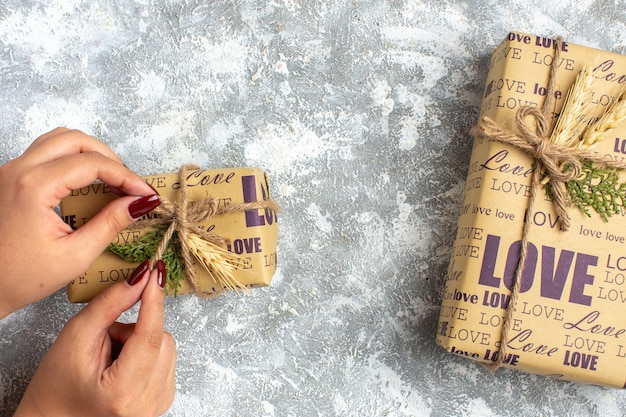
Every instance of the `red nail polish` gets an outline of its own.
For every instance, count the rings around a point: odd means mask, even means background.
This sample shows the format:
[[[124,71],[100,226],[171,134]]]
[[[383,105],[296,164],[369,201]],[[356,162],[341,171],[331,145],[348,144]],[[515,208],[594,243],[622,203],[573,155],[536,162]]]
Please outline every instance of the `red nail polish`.
[[[140,217],[153,210],[161,204],[161,202],[158,194],[154,194],[152,195],[145,196],[136,200],[129,204],[128,209],[129,213],[132,218],[136,219]]]
[[[138,283],[149,269],[150,265],[150,261],[149,260],[145,260],[144,262],[139,265],[127,279],[127,283],[130,285],[134,285]]]
[[[164,288],[166,283],[166,269],[165,265],[163,261],[159,259],[156,263],[157,275],[157,281],[158,285],[162,288]]]
[[[160,194],[154,186],[147,182],[145,183],[153,190],[156,195],[160,195]]]

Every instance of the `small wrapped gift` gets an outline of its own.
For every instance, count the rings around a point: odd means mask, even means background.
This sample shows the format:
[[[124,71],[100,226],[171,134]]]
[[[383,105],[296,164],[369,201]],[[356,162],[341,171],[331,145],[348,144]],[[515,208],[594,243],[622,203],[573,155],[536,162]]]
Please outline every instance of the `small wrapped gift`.
[[[159,191],[162,199],[162,205],[119,234],[106,251],[100,255],[87,271],[68,285],[68,297],[71,302],[87,302],[108,286],[127,278],[141,262],[148,258],[163,259],[168,270],[167,294],[196,294],[202,296],[216,295],[225,289],[250,288],[268,286],[277,266],[278,205],[271,199],[267,176],[262,170],[254,168],[213,169],[209,170],[183,167],[180,172],[144,177],[145,181]],[[74,228],[79,228],[109,202],[116,198],[105,183],[96,183],[73,191],[61,203],[61,214],[64,220]]]
[[[626,57],[557,40],[519,33],[510,33],[493,54],[483,97],[479,124],[474,130],[474,144],[444,291],[436,341],[451,353],[484,363],[493,368],[504,366],[569,380],[620,388],[626,387],[626,178],[624,173],[626,149],[626,105],[623,94],[626,83]]]

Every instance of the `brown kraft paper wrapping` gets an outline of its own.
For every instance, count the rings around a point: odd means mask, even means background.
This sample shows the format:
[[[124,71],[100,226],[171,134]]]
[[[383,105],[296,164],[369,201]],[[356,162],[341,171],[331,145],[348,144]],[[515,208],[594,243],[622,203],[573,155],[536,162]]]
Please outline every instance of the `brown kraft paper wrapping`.
[[[229,241],[229,250],[238,257],[238,267],[235,272],[235,278],[247,288],[269,286],[277,265],[277,247],[278,227],[276,214],[270,210],[261,209],[216,215],[197,225]],[[231,168],[227,169],[195,170],[187,172],[187,190],[189,201],[199,201],[208,197],[214,197],[219,207],[270,199],[269,182],[263,170],[255,168]],[[116,254],[106,251],[99,256],[86,273],[74,280],[67,287],[68,297],[71,302],[86,302],[110,285],[126,279],[139,264],[125,261]],[[72,191],[61,203],[61,214],[65,222],[76,229],[82,226],[106,204],[116,198],[105,183],[94,183],[87,187]],[[177,201],[180,187],[178,173],[142,177],[163,196],[173,202]],[[197,262],[195,266],[197,279],[203,291],[218,293],[224,289]],[[119,233],[114,243],[133,242],[148,231],[127,229]],[[191,294],[193,290],[187,281],[183,280],[177,294]]]
[[[568,380],[621,388],[626,386],[626,211],[624,207],[606,222],[592,209],[590,218],[577,208],[570,207],[571,226],[567,232],[559,230],[556,213],[544,190],[540,187],[530,219],[528,255],[523,270],[519,298],[513,309],[503,366]],[[451,353],[490,365],[498,358],[503,320],[510,299],[513,277],[519,258],[520,243],[530,191],[533,162],[529,156],[515,147],[488,140],[475,140],[446,281],[436,338],[438,343]],[[521,106],[541,106],[544,100],[556,43],[553,39],[511,32],[492,55],[480,116],[488,116],[504,129],[516,133],[515,114]],[[594,76],[598,81],[591,100],[595,106],[606,108],[616,101],[626,81],[626,56],[562,42],[554,90],[553,124],[564,103],[567,91],[584,65],[591,61]],[[619,128],[600,142],[594,150],[616,160],[626,157],[626,126]],[[626,183],[626,173],[622,172],[619,180]]]

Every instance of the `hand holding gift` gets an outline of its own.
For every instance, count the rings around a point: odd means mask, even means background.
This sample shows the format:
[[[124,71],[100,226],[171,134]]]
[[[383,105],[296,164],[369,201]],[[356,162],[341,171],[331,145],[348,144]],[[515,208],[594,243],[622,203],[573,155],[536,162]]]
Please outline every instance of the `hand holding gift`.
[[[262,169],[250,167],[206,169],[184,165],[177,172],[144,176],[144,180],[158,189],[161,205],[152,212],[115,236],[108,249],[99,256],[84,273],[68,284],[68,297],[71,302],[87,302],[109,286],[126,278],[144,259],[163,259],[169,272],[166,293],[175,295],[192,294],[202,297],[212,297],[228,289],[254,288],[269,285],[277,266],[278,204],[271,196],[268,177]],[[61,214],[66,221],[74,220],[78,230],[90,223],[92,218],[115,199],[111,192],[102,190],[96,184],[73,191],[61,201]]]
[[[0,227],[3,237],[0,247],[0,258],[5,272],[0,278],[3,291],[0,295],[0,318],[59,289],[86,270],[120,231],[160,204],[160,197],[140,177],[128,170],[108,147],[81,132],[58,128],[38,138],[23,155],[0,167]],[[171,405],[174,396],[175,348],[172,337],[163,331],[163,303],[166,274],[163,262],[157,262],[149,278],[147,261],[131,275],[128,280],[110,288],[69,321],[44,359],[27,390],[15,415],[33,416],[38,415],[54,416],[83,415],[152,416],[161,414]],[[54,209],[71,190],[85,186],[102,187],[120,196],[102,208],[79,230],[62,220]],[[142,303],[137,324],[123,324],[114,322],[123,311],[131,307],[141,298]]]
[[[105,145],[81,132],[60,128],[41,136],[30,146],[24,154],[0,167],[0,228],[2,235],[0,242],[0,262],[3,266],[3,273],[0,277],[0,284],[4,290],[0,293],[0,319],[28,304],[43,298],[64,286],[73,279],[84,272],[120,231],[132,223],[134,219],[160,204],[155,191],[138,176],[126,168],[115,154]],[[101,210],[90,222],[79,230],[75,231],[56,214],[54,209],[71,190],[92,184],[96,179],[122,197],[112,202]],[[67,262],[72,256],[73,262]]]
[[[24,396],[15,416],[131,416],[136,417],[162,415],[173,402],[175,390],[175,344],[170,334],[163,332],[165,267],[162,261],[157,261],[157,267],[148,275],[148,262],[143,263],[134,273],[128,283],[123,282],[111,287],[94,299],[79,313],[69,321],[42,362]],[[123,324],[115,322],[121,313],[136,303],[141,298],[141,306],[136,324]]]

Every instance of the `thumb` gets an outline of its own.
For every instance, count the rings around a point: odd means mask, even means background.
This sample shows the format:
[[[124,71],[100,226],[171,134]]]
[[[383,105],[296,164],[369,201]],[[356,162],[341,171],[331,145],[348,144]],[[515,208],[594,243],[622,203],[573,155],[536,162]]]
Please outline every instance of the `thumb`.
[[[83,255],[83,259],[89,260],[94,259],[103,252],[110,243],[115,239],[116,235],[129,226],[137,219],[159,206],[161,203],[158,193],[140,197],[133,197],[129,196],[121,197],[109,203],[103,208],[83,226],[71,234],[70,238],[75,248],[80,250]]]

